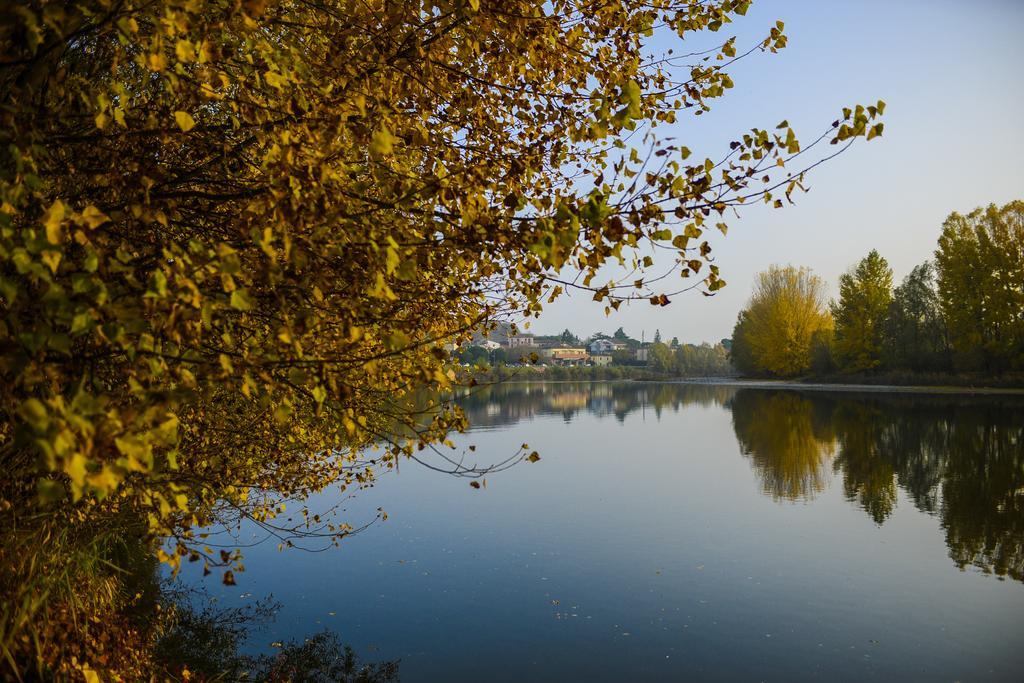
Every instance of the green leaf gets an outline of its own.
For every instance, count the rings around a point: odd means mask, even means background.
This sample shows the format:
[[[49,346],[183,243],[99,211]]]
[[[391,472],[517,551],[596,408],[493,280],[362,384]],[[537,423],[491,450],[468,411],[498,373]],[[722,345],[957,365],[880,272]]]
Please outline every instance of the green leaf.
[[[640,103],[641,92],[639,84],[635,81],[629,81],[623,86],[620,101],[624,104],[630,105],[632,107],[638,107]]]
[[[64,486],[57,481],[50,479],[40,479],[37,483],[37,490],[40,501],[43,505],[48,505],[59,501],[65,498],[66,494]]]
[[[233,308],[243,311],[250,311],[253,307],[253,301],[247,289],[243,288],[234,290],[231,295],[230,302]]]

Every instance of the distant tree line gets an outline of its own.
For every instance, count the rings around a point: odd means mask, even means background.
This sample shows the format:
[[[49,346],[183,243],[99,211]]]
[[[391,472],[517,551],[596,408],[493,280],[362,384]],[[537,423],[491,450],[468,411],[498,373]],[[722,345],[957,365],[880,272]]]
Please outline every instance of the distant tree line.
[[[758,276],[748,306],[740,312],[734,328],[730,359],[741,374],[789,377],[805,374],[856,373],[895,371],[938,373],[961,372],[993,374],[1024,370],[1024,201],[1014,201],[1000,208],[994,205],[963,215],[954,212],[944,222],[934,259],[917,266],[894,288],[893,273],[886,260],[875,249],[839,279],[839,300],[826,304],[823,281],[806,268],[774,266]]]
[[[647,367],[654,372],[683,377],[710,376],[720,376],[733,374],[733,369],[729,359],[729,351],[720,343],[713,345],[705,343],[699,345],[689,344],[680,344],[674,338],[670,345],[657,340],[649,346]]]

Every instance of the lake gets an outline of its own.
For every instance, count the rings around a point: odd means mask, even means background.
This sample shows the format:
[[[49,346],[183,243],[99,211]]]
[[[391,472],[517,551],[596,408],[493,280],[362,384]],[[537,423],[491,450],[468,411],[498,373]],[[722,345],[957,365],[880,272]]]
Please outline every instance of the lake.
[[[512,383],[459,396],[474,428],[455,439],[459,453],[480,464],[504,460],[526,441],[542,458],[489,476],[482,488],[409,462],[346,502],[340,518],[358,526],[382,507],[390,517],[325,552],[279,551],[269,542],[245,550],[247,569],[236,587],[209,586],[222,605],[235,606],[271,593],[283,606],[275,622],[252,637],[250,648],[267,653],[270,643],[332,628],[366,660],[398,660],[403,681],[680,680],[1024,680],[1024,397],[816,392],[714,385],[624,382],[616,383]],[[326,491],[313,504],[325,509],[338,501]]]

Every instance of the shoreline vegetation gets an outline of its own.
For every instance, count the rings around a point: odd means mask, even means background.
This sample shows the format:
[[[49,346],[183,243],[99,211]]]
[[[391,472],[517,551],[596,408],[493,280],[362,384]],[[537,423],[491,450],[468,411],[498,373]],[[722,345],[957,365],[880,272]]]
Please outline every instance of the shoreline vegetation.
[[[830,383],[857,381],[900,385],[915,382],[969,387],[978,383],[1021,386],[1024,367],[1024,201],[1017,200],[1000,207],[993,204],[964,215],[953,212],[942,225],[933,259],[918,265],[895,287],[893,270],[880,252],[873,250],[839,278],[838,299],[828,301],[825,281],[807,268],[773,266],[758,275],[749,302],[739,314],[731,338],[730,359],[740,375],[786,378],[814,377]]]
[[[927,384],[911,383],[903,384],[882,381],[874,382],[868,381],[876,378],[859,378],[863,381],[834,381],[818,378],[808,378],[791,380],[777,379],[731,378],[686,378],[673,382],[685,384],[708,384],[746,388],[785,389],[832,392],[950,394],[973,395],[1024,395],[1024,383],[1019,381],[1015,384],[1000,385],[956,384]]]

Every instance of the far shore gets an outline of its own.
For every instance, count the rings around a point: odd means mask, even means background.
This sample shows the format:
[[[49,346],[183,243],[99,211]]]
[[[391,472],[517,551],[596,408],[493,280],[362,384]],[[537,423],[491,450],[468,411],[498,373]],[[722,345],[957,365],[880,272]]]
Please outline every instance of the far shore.
[[[1000,387],[937,385],[856,384],[848,383],[833,383],[817,381],[779,380],[763,380],[732,378],[683,378],[668,380],[654,380],[668,383],[731,386],[746,388],[783,389],[836,392],[867,393],[967,394],[965,395],[1024,395],[1024,387]]]
[[[581,382],[596,383],[632,382],[724,386],[757,389],[774,389],[854,393],[891,393],[969,395],[1024,395],[1024,386],[999,386],[940,384],[923,384],[863,383],[820,380],[788,380],[754,379],[734,377],[587,377],[547,378],[540,373],[526,373],[490,380],[502,384],[531,383],[577,383]]]

